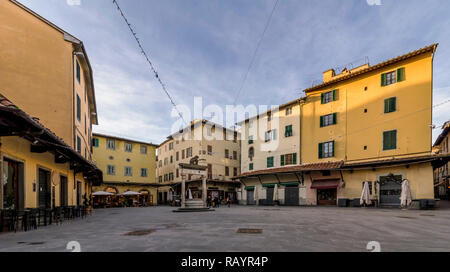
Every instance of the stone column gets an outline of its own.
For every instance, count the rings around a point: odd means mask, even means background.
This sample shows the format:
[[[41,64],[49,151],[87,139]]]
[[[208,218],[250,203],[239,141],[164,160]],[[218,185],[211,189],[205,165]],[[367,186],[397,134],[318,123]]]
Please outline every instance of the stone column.
[[[206,201],[207,199],[207,188],[206,184],[207,178],[206,176],[203,176],[202,183],[202,195],[203,205],[206,209],[207,205]]]
[[[181,197],[181,208],[185,208],[185,202],[186,194],[185,179],[185,175],[182,175],[182,180]]]

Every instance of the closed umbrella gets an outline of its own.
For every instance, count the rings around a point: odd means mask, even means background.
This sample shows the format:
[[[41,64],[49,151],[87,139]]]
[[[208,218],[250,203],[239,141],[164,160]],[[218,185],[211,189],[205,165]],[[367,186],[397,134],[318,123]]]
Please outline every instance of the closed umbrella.
[[[369,184],[368,182],[364,182],[364,184],[361,197],[360,202],[361,205],[365,204],[367,205],[371,205],[370,195]]]
[[[278,201],[278,186],[279,185],[275,184],[273,196],[273,201]]]
[[[410,205],[412,202],[412,196],[411,191],[409,186],[409,182],[406,178],[402,183],[402,190],[400,199],[401,201],[401,205],[402,207],[406,207]]]

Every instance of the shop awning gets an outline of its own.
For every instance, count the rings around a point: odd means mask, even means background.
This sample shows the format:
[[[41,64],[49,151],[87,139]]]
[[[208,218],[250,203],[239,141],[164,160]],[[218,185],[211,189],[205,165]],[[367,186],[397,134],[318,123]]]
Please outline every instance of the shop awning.
[[[266,188],[274,188],[276,184],[275,183],[273,184],[263,184],[262,186]]]
[[[287,183],[280,183],[281,186],[292,187],[299,186],[299,183],[297,182],[289,182]]]
[[[254,191],[255,187],[256,186],[247,186],[246,185],[245,190],[250,191]]]
[[[312,182],[311,189],[334,189],[338,187],[340,180],[338,179],[334,179],[330,180],[317,180]]]

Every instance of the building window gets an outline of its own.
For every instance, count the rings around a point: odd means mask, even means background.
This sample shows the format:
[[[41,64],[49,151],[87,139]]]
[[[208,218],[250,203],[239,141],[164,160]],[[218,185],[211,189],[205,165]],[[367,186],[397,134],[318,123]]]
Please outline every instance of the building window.
[[[80,82],[81,84],[81,71],[80,66],[78,60],[76,60],[76,78],[79,84]]]
[[[384,151],[397,149],[397,130],[391,130],[393,131],[389,131],[383,132],[383,149]]]
[[[159,178],[159,183],[162,183],[162,176],[159,176],[158,180]]]
[[[99,147],[99,139],[98,138],[94,138],[93,141],[93,146],[95,147]]]
[[[275,141],[277,138],[277,130],[275,129],[273,130],[267,131],[265,134],[265,142]]]
[[[386,99],[384,102],[384,113],[388,113],[395,112],[396,110],[396,97],[391,97],[393,98]]]
[[[295,153],[291,154],[281,155],[281,166],[289,165],[293,165],[297,164],[297,155],[298,154]]]
[[[108,139],[107,142],[107,148],[113,150],[115,150],[115,140],[113,139]]]
[[[238,170],[235,166],[233,169],[233,175],[235,178],[238,174]]]
[[[142,168],[141,171],[141,177],[147,177],[147,168]]]
[[[268,157],[267,160],[267,168],[275,167],[274,166],[274,157]]]
[[[225,169],[225,176],[229,176],[229,167],[226,166]]]
[[[87,135],[87,120],[86,113],[84,117],[85,131],[85,135]]]
[[[170,162],[172,165],[173,161],[173,156],[171,154],[170,158]]]
[[[334,157],[334,141],[330,141],[332,142],[320,143],[319,146],[319,157],[320,159],[325,158],[329,158]]]
[[[254,142],[253,136],[249,136],[248,144],[253,144]]]
[[[161,169],[162,165],[162,160],[160,160],[159,162],[159,166]]]
[[[248,155],[251,162],[252,160],[255,155],[254,148],[252,147],[250,147],[248,153]]]
[[[229,150],[227,149],[225,149],[225,158],[229,159]]]
[[[174,143],[172,142],[173,143],[169,143],[169,150],[173,150],[174,148]]]
[[[400,82],[405,80],[405,68],[401,68],[394,71],[389,72],[381,75],[381,86],[387,86],[395,83]]]
[[[112,165],[108,165],[107,168],[107,174],[110,175],[115,175],[115,166]]]
[[[168,158],[165,158],[164,160],[164,164],[165,166],[168,165]]]
[[[176,155],[176,161],[179,161],[179,153],[177,150]]]
[[[233,160],[237,160],[237,151],[233,151]]]
[[[81,100],[78,94],[77,95],[77,119],[80,123],[81,121]]]
[[[249,165],[249,169],[251,172],[254,168],[254,165],[255,164],[251,163]]]
[[[290,126],[286,126],[285,129],[285,137],[289,137],[293,136],[293,131],[292,127],[293,129],[292,125],[288,125]]]
[[[182,153],[182,159],[185,159],[185,151],[183,148]]]
[[[176,172],[176,178],[180,177],[179,176],[179,169],[177,167]]]
[[[130,143],[125,143],[125,152],[130,152],[131,154],[132,150],[132,144]]]
[[[321,104],[326,104],[337,100],[337,90],[334,90],[329,92],[323,93],[321,95]]]
[[[325,127],[337,124],[337,113],[332,113],[334,114],[331,114],[323,116],[320,117],[320,127]]]
[[[287,108],[285,112],[285,115],[288,116],[292,114],[292,108],[290,107],[291,108]]]
[[[207,151],[208,155],[213,155],[213,147],[209,145],[207,147]]]
[[[77,138],[77,152],[81,154],[81,139],[78,135]]]
[[[141,154],[147,154],[148,150],[147,151],[147,146],[145,146],[141,145],[140,150]]]
[[[192,157],[192,153],[193,151],[192,147],[188,148],[186,150],[186,156],[187,158]]]
[[[125,167],[125,176],[132,176],[132,167]]]

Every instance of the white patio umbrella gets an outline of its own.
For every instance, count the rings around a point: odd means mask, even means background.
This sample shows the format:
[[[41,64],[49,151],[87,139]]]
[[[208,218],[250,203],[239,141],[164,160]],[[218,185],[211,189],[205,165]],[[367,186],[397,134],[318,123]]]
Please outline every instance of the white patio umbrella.
[[[361,197],[360,202],[361,205],[365,204],[367,205],[371,205],[370,195],[369,184],[368,182],[364,182],[364,184]]]
[[[409,186],[409,182],[406,178],[402,183],[402,190],[400,198],[402,207],[406,207],[410,205],[412,202],[412,196],[411,191]]]
[[[189,200],[192,200],[193,198],[191,189],[188,189],[188,192]]]
[[[92,193],[92,196],[112,196],[115,194],[103,191],[99,191],[97,192]]]
[[[121,196],[134,196],[141,195],[141,193],[136,192],[132,191],[128,191],[126,192],[118,195]]]
[[[273,201],[278,201],[278,186],[279,185],[275,184],[273,196]]]

